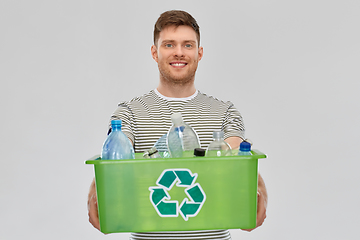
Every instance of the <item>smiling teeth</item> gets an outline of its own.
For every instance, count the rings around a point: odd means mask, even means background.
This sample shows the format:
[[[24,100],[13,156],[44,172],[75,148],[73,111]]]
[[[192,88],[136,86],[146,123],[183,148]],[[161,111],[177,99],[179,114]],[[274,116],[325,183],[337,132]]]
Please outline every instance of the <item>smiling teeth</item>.
[[[186,64],[182,63],[174,63],[170,65],[174,66],[184,66]]]

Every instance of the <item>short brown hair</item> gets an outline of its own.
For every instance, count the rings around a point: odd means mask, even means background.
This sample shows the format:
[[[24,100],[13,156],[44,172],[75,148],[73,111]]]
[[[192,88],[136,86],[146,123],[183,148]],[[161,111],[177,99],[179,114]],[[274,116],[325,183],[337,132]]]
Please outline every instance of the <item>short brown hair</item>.
[[[200,33],[199,26],[194,18],[188,13],[184,11],[178,10],[172,10],[162,13],[155,24],[154,29],[154,44],[157,45],[157,43],[159,36],[160,32],[165,28],[169,26],[176,26],[176,27],[184,25],[193,28],[197,36],[198,45],[200,45]]]

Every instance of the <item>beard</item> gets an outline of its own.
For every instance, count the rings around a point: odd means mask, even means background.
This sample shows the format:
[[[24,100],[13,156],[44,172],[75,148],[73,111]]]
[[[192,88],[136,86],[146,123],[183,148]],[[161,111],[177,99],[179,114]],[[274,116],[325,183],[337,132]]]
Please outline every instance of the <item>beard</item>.
[[[178,73],[175,72],[177,71],[171,71],[171,66],[169,67],[168,65],[164,64],[158,64],[159,71],[160,75],[160,78],[168,84],[177,85],[185,85],[188,83],[194,82],[195,75],[197,68],[197,62],[194,61],[191,66],[186,66],[189,67],[186,72]]]

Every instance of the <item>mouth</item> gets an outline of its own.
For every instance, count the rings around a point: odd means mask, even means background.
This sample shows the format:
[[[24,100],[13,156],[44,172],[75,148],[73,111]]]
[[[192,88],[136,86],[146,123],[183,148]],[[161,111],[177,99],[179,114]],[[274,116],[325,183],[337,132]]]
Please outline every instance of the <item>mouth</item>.
[[[182,68],[186,66],[188,64],[184,62],[173,62],[171,63],[170,64],[170,65],[176,68]]]

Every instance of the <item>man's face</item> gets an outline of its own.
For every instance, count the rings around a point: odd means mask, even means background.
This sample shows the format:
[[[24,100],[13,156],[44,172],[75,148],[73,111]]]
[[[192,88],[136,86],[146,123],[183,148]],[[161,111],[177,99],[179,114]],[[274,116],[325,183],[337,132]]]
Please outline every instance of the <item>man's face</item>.
[[[154,59],[158,64],[160,75],[160,79],[173,83],[184,84],[194,80],[195,74],[198,64],[202,57],[203,53],[202,47],[198,47],[197,37],[195,32],[190,26],[169,26],[161,31],[158,39],[157,46],[153,45],[151,49],[152,55]]]

